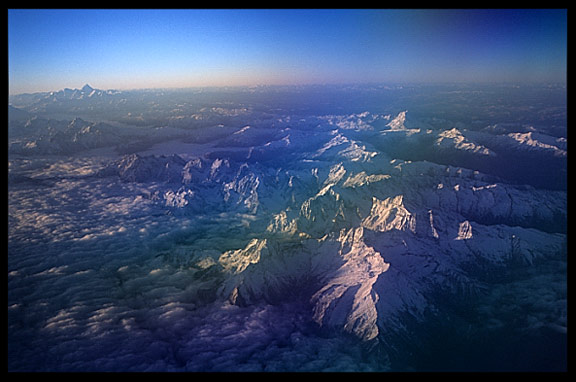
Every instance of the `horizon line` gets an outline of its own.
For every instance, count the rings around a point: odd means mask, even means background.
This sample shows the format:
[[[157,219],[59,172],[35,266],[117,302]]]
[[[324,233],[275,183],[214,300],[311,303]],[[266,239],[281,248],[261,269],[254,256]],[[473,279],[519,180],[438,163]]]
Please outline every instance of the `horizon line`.
[[[566,86],[568,81],[495,81],[482,80],[480,81],[383,81],[361,82],[344,82],[340,83],[324,82],[272,84],[254,84],[206,85],[174,86],[115,88],[108,88],[104,89],[92,86],[86,82],[82,87],[76,88],[63,87],[57,90],[46,90],[19,92],[9,92],[9,96],[26,95],[30,95],[46,93],[54,93],[66,90],[71,90],[75,91],[80,90],[87,85],[95,90],[104,91],[119,91],[121,92],[159,90],[167,90],[171,91],[201,89],[226,89],[233,88],[240,89],[244,88],[248,89],[253,88],[286,88],[309,87],[346,87],[355,86],[359,87],[380,86],[399,86],[422,85],[434,86],[447,85],[501,85],[516,86],[555,85]]]

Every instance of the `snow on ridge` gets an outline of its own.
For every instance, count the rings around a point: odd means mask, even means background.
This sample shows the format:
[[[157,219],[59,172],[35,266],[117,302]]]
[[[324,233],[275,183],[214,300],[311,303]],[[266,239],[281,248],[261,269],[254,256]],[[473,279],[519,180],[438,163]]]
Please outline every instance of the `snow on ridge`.
[[[372,203],[372,209],[369,216],[363,221],[363,225],[370,229],[383,232],[394,229],[403,230],[409,230],[414,233],[416,232],[416,222],[414,216],[403,206],[403,195],[399,195],[382,201],[374,197]]]
[[[406,129],[405,124],[407,111],[402,111],[393,119],[385,126],[389,127],[392,130],[404,130]]]
[[[444,149],[451,149],[451,148],[485,156],[496,156],[497,154],[488,148],[473,142],[464,136],[457,128],[452,128],[454,129],[442,131],[439,135],[434,144],[439,148]]]
[[[473,223],[459,218],[460,214],[474,217],[474,205],[490,208],[495,202],[494,185],[477,186],[477,181],[463,179],[464,184],[471,181],[474,186],[454,187],[443,192],[450,192],[452,196],[443,196],[433,208],[411,212],[406,206],[405,199],[433,197],[425,188],[414,192],[410,195],[396,195],[383,200],[373,198],[371,208],[357,226],[341,228],[337,237],[333,231],[338,225],[334,219],[331,225],[328,220],[341,216],[344,222],[352,222],[353,206],[344,207],[352,201],[334,190],[343,181],[344,175],[335,175],[343,171],[343,166],[336,166],[331,169],[324,187],[315,196],[302,204],[301,215],[290,218],[290,214],[286,211],[276,216],[268,231],[287,234],[295,240],[299,238],[298,231],[307,227],[302,222],[313,222],[321,219],[327,222],[328,233],[322,236],[321,231],[310,237],[293,253],[278,249],[263,256],[251,257],[241,256],[250,262],[237,280],[242,280],[227,289],[232,301],[253,302],[261,298],[282,295],[293,280],[306,276],[317,282],[319,288],[312,297],[316,321],[324,326],[342,328],[366,340],[374,339],[379,334],[379,325],[395,317],[404,308],[402,303],[387,305],[384,312],[379,309],[384,291],[378,287],[379,274],[389,269],[393,271],[409,258],[399,263],[395,256],[404,251],[425,251],[432,254],[430,260],[444,252],[458,249],[462,261],[472,253],[481,254],[491,261],[504,262],[510,255],[511,248],[505,241],[501,247],[496,247],[490,235],[484,236],[491,228]],[[497,235],[512,235],[530,246],[535,244],[528,231],[521,231],[501,225]],[[543,240],[542,253],[553,253],[561,248],[562,236],[552,235]],[[426,300],[425,294],[412,296],[410,290],[402,291],[405,299],[413,299],[423,305],[410,308],[423,312],[435,303]],[[303,272],[288,261],[304,264],[315,261],[323,265]],[[404,246],[388,248],[386,237],[403,236]],[[356,261],[367,261],[373,257],[383,262],[375,268],[362,268]],[[498,196],[503,201],[514,202],[512,190]],[[451,240],[470,242],[469,247],[461,248]],[[267,248],[274,247],[273,238],[267,238]],[[248,251],[256,247],[253,240],[243,251]],[[527,259],[532,259],[532,252],[522,252]],[[421,277],[416,270],[412,270],[415,280]],[[375,186],[368,184],[358,185],[358,189]],[[458,270],[457,262],[446,266]],[[482,248],[473,243],[491,243]],[[343,260],[334,260],[335,253],[341,256]],[[285,272],[291,268],[299,270],[295,273]],[[491,195],[492,201],[484,199],[486,194]],[[438,282],[444,283],[441,275],[437,275]],[[333,268],[342,261],[347,265]],[[353,306],[353,310],[346,310],[343,306]],[[352,255],[358,249],[363,255]],[[352,270],[364,269],[362,274]],[[272,227],[279,227],[280,231],[275,231]],[[474,193],[463,193],[467,189]],[[500,218],[511,218],[506,215]]]
[[[509,133],[507,136],[511,138],[519,144],[523,148],[538,150],[552,151],[557,156],[566,156],[566,138],[556,138],[539,133],[529,132],[525,133]]]
[[[467,220],[459,224],[458,235],[455,239],[456,240],[467,240],[472,238],[473,236],[471,223]]]

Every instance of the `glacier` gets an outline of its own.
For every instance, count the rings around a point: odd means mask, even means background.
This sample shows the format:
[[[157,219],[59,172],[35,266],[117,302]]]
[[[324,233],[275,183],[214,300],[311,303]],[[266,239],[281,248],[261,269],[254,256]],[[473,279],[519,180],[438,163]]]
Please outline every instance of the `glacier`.
[[[80,89],[10,96],[8,138],[8,366],[11,371],[494,371],[566,370],[567,150],[565,88],[549,86],[519,90],[505,85],[381,86],[313,86],[129,91],[99,90],[86,85]],[[538,356],[538,347],[556,356],[552,359]]]

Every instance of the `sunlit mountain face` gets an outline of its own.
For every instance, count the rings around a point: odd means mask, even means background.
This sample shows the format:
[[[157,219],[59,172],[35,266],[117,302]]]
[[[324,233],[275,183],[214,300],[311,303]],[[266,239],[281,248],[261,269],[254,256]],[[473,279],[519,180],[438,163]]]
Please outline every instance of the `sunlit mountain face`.
[[[567,290],[566,286],[567,196],[567,152],[566,91],[565,85],[449,85],[382,85],[279,86],[133,90],[100,90],[87,85],[80,88],[9,96],[8,113],[8,370],[14,371],[566,371]]]

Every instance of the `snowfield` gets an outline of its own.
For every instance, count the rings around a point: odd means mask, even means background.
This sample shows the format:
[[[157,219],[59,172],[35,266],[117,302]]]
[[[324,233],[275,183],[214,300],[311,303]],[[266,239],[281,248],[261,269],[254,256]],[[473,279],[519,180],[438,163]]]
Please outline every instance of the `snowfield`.
[[[566,370],[566,333],[567,150],[565,88],[537,87],[519,90],[494,85],[456,92],[458,87],[276,87],[173,91],[104,91],[86,87],[10,97],[8,197],[8,368],[12,371],[329,371],[526,370],[505,354],[532,360],[533,370]],[[490,102],[500,91],[515,102]],[[556,357],[540,359],[538,349],[544,349]]]

